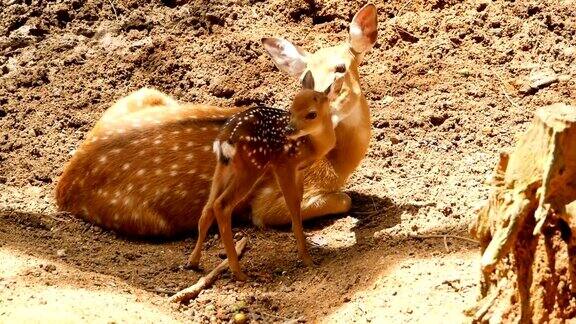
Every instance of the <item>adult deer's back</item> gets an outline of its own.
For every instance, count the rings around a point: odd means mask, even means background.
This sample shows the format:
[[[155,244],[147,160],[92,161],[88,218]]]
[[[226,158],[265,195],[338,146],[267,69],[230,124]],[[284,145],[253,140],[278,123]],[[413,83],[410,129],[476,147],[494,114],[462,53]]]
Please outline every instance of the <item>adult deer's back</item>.
[[[196,226],[199,215],[189,211],[201,210],[208,192],[214,164],[210,141],[215,137],[226,118],[239,110],[199,105],[180,105],[162,93],[149,89],[142,89],[118,101],[106,112],[75,153],[63,173],[56,189],[57,204],[60,208],[76,214],[91,222],[131,235],[171,235],[186,231]]]

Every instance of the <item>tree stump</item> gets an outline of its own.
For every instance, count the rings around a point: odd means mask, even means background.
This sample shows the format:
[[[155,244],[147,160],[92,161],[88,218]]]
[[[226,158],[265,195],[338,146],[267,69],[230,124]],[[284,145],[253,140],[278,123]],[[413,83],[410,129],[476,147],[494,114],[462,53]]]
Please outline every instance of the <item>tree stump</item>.
[[[576,317],[576,203],[571,204],[576,198],[576,108],[562,104],[556,104],[538,110],[532,124],[523,136],[511,154],[502,153],[492,180],[493,189],[487,202],[478,212],[477,220],[471,227],[471,234],[480,241],[482,256],[481,260],[482,274],[480,289],[481,296],[476,306],[468,311],[474,322],[503,322],[539,323]]]

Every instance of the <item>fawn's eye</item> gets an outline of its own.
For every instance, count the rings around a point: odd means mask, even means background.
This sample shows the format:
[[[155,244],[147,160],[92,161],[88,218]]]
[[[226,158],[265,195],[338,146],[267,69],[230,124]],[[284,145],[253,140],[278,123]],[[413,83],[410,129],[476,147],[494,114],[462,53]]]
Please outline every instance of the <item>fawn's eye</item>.
[[[309,120],[315,119],[317,117],[317,113],[315,112],[308,112],[310,113],[306,114],[305,118]]]
[[[338,73],[344,73],[346,72],[346,68],[345,64],[340,64],[335,67],[335,72]]]

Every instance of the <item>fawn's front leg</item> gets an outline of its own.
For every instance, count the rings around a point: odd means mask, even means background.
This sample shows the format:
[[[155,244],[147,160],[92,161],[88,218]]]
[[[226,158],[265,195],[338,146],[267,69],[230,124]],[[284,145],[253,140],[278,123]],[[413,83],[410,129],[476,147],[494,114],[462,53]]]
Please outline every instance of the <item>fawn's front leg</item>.
[[[299,255],[303,262],[308,266],[313,265],[313,261],[308,252],[306,245],[306,241],[303,230],[301,211],[301,206],[303,191],[303,183],[301,173],[298,171],[296,166],[291,165],[278,168],[274,171],[275,177],[281,189],[289,211],[291,216],[293,232],[296,238]]]
[[[237,254],[235,248],[232,234],[231,223],[232,212],[239,202],[245,198],[261,175],[247,171],[243,172],[238,171],[232,176],[226,175],[219,179],[215,179],[212,181],[226,181],[226,184],[221,187],[225,190],[216,198],[213,205],[213,213],[217,221],[222,241],[228,258],[230,270],[234,275],[237,280],[244,281],[248,279],[247,275],[241,271]]]

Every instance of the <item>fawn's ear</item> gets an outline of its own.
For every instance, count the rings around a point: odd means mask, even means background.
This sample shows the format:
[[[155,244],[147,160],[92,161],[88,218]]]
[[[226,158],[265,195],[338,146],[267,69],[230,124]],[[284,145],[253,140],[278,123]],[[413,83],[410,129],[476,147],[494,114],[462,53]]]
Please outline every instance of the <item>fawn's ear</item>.
[[[367,4],[358,11],[352,20],[350,25],[349,34],[350,40],[349,38],[350,47],[357,53],[364,53],[371,49],[375,43],[377,38],[377,10],[375,6],[371,4]]]
[[[304,89],[307,89],[314,90],[314,80],[311,71],[308,71],[305,75],[302,80],[302,85]],[[331,87],[327,88],[330,89],[330,88]]]
[[[337,98],[341,91],[344,80],[344,77],[336,77],[336,78],[332,84],[324,91],[324,93],[328,98],[329,100],[333,100]]]
[[[282,38],[262,38],[262,43],[265,49],[270,55],[276,66],[282,71],[286,72],[295,77],[300,77],[306,66],[306,57],[307,53],[299,47]]]

